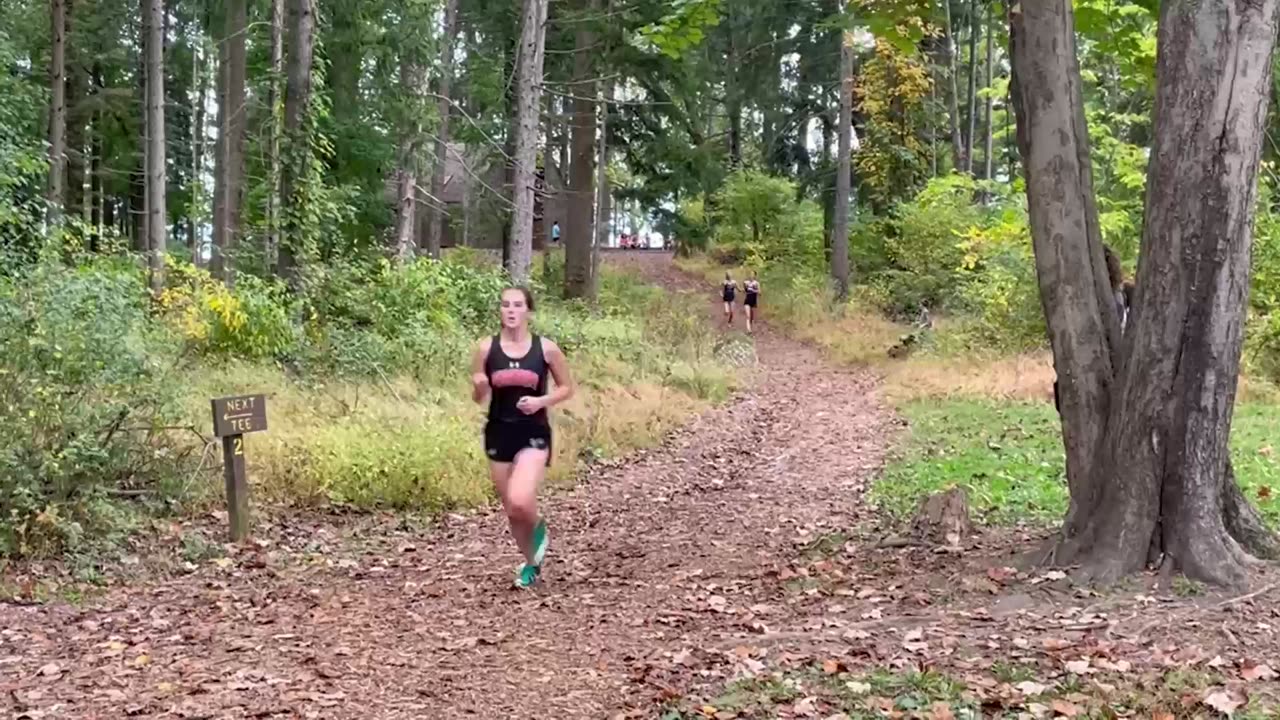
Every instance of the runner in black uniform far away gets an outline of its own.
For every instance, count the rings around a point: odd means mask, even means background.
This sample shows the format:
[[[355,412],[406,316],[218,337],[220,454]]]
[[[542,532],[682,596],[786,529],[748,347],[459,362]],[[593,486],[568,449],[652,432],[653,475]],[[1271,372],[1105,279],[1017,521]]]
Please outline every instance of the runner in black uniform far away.
[[[758,273],[753,271],[752,277],[744,282],[745,298],[744,302],[746,318],[746,328],[748,333],[751,333],[755,317],[760,291],[760,284],[758,278]]]
[[[736,285],[732,278],[730,273],[726,272],[724,282],[722,288],[722,297],[724,304],[725,317],[728,325],[732,326],[734,310],[733,304],[735,299]]]
[[[571,398],[575,389],[564,355],[554,342],[530,333],[529,314],[535,309],[532,294],[524,288],[508,288],[501,293],[501,333],[479,342],[472,359],[473,399],[480,404],[489,399],[488,419],[484,432],[484,447],[489,460],[490,474],[508,518],[512,534],[526,562],[517,570],[516,587],[528,588],[539,578],[549,539],[545,521],[538,516],[536,492],[551,461],[552,433],[547,410]],[[548,374],[554,379],[555,390],[548,393]]]

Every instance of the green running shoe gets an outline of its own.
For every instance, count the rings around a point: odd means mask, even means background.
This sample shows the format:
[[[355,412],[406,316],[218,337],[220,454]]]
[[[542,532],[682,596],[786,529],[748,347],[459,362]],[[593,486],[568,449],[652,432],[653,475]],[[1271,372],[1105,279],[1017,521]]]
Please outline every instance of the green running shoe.
[[[529,589],[538,581],[540,574],[540,567],[535,565],[526,564],[522,564],[518,571],[514,584],[516,588],[525,589]]]
[[[532,553],[531,564],[540,568],[543,563],[549,542],[549,533],[544,519],[539,519],[532,533],[531,542]]]

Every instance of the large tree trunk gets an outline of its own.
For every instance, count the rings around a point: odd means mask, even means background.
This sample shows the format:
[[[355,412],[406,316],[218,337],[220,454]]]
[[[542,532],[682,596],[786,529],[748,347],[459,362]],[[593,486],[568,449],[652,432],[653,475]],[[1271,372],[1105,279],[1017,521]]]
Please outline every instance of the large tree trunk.
[[[271,0],[271,75],[268,86],[267,103],[270,116],[267,147],[268,159],[268,189],[266,195],[266,227],[265,252],[267,267],[276,267],[280,232],[280,195],[281,161],[280,152],[282,129],[282,114],[280,106],[284,74],[284,36],[285,14],[284,0]]]
[[[959,102],[958,73],[954,42],[954,26],[952,19],[950,0],[942,0],[946,28],[943,37],[944,52],[946,57],[948,83],[949,125],[953,155],[953,166],[956,171],[963,171],[966,164],[963,141],[961,136]]]
[[[458,8],[459,0],[446,0],[443,43],[441,51],[440,71],[438,83],[438,108],[439,124],[436,135],[434,150],[434,162],[431,185],[431,201],[427,207],[425,249],[430,257],[436,258],[440,256],[444,222],[448,207],[444,202],[448,146],[450,139],[450,115],[452,111],[452,82],[454,71]],[[454,178],[455,182],[462,182],[462,178]]]
[[[592,251],[591,297],[597,297],[600,283],[601,248],[608,245],[610,235],[611,199],[610,185],[608,176],[609,154],[608,132],[609,105],[614,99],[616,84],[611,80],[597,82],[597,103],[600,111],[599,130],[599,142],[597,156],[596,210],[594,219],[595,235]],[[607,94],[599,89],[602,83],[608,83]],[[610,2],[608,6],[611,12],[614,4]]]
[[[165,19],[163,0],[149,0],[147,19],[147,128],[148,136],[146,162],[148,251],[151,291],[158,295],[163,288],[167,237],[167,188],[165,106],[163,50]]]
[[[244,145],[247,122],[246,109],[246,66],[247,0],[228,0],[225,10],[225,31],[221,49],[218,156],[216,163],[213,244],[211,272],[230,286],[234,284],[234,270],[231,262],[241,230],[244,165]]]
[[[87,111],[89,87],[86,68],[81,60],[88,54],[89,33],[86,22],[81,22],[77,27],[75,5],[71,0],[67,0],[66,48],[71,58],[66,64],[67,85],[66,92],[66,161],[65,212],[68,217],[87,221],[87,205],[85,201],[86,155],[86,143],[89,115]],[[83,20],[86,12],[82,6],[80,14]]]
[[[416,52],[405,48],[400,63],[400,75],[401,95],[405,104],[402,109],[397,177],[398,184],[396,221],[394,235],[394,258],[400,265],[409,262],[415,255],[416,204],[418,149],[421,130],[418,115],[424,80],[422,67],[416,57]]]
[[[595,33],[590,31],[586,23],[579,23],[576,30],[572,91],[572,135],[564,237],[565,259],[564,296],[570,299],[590,296],[592,262],[595,162],[597,120],[592,79]],[[587,12],[598,13],[600,6],[599,0],[590,0],[584,4]]]
[[[103,173],[104,136],[105,132],[104,121],[105,113],[96,102],[90,135],[90,144],[91,148],[89,161],[90,183],[91,224],[90,250],[96,252],[100,250],[100,239],[109,222],[106,218],[107,203],[104,190]],[[100,64],[94,62],[91,80],[95,97],[100,97],[104,89]]]
[[[967,98],[966,129],[964,134],[965,150],[965,172],[973,174],[973,167],[977,122],[978,41],[982,31],[978,6],[978,0],[970,0],[969,11],[970,27],[969,40],[968,87]]]
[[[198,39],[192,42],[193,72],[196,89],[195,106],[193,111],[190,135],[191,167],[190,192],[190,205],[188,209],[188,242],[193,264],[199,267],[202,263],[201,239],[202,232],[201,211],[204,159],[206,115],[205,105],[207,100],[208,70],[201,62],[205,45],[201,29],[198,24],[195,33]]]
[[[1247,291],[1252,217],[1280,0],[1238,5],[1234,0],[1174,0],[1163,5],[1159,28],[1155,139],[1149,171],[1145,222],[1134,313],[1122,340],[1098,235],[1070,7],[1068,0],[1024,0],[1010,15],[1019,145],[1023,155],[1038,275],[1062,390],[1062,410],[1072,502],[1053,560],[1082,566],[1085,575],[1104,582],[1139,570],[1155,559],[1196,579],[1232,586],[1245,585],[1250,554],[1272,553],[1277,547],[1235,485],[1229,469],[1228,440],[1238,374]]]
[[[532,238],[535,203],[536,160],[540,107],[539,99],[544,57],[545,23],[547,15],[547,0],[524,0],[516,107],[516,125],[512,190],[514,210],[511,223],[510,246],[505,268],[516,283],[525,283],[529,281],[532,259]]]
[[[983,116],[984,136],[984,159],[983,178],[991,181],[993,174],[993,129],[992,125],[993,109],[993,98],[990,91],[993,85],[994,77],[994,43],[995,27],[991,21],[993,12],[994,0],[988,0],[986,7],[986,48],[985,71],[985,85],[987,92]]]
[[[47,213],[48,222],[52,224],[60,220],[65,201],[66,125],[66,0],[51,0],[51,50],[50,81],[51,95],[49,121],[49,164],[46,200],[48,204]]]
[[[1119,320],[1112,304],[1094,195],[1087,129],[1084,116],[1070,0],[1031,0],[1010,13],[1013,103],[1017,118],[1017,138],[1023,158],[1031,229],[1041,296],[1060,385],[1067,478],[1071,499],[1067,525],[1073,524],[1082,507],[1091,507],[1093,488],[1090,478],[1109,406],[1120,341]]]
[[[848,296],[850,277],[849,248],[849,218],[851,185],[852,111],[854,53],[852,31],[847,29],[842,33],[840,57],[839,111],[836,190],[833,214],[831,247],[831,270],[834,281],[837,299],[843,300]],[[848,9],[844,0],[838,0],[841,15],[848,14]]]
[[[282,168],[280,197],[282,218],[282,232],[278,249],[278,274],[296,289],[299,281],[297,272],[299,256],[304,250],[303,229],[297,191],[309,164],[310,142],[307,117],[311,101],[315,21],[313,0],[289,0],[288,61],[284,117],[286,157]]]

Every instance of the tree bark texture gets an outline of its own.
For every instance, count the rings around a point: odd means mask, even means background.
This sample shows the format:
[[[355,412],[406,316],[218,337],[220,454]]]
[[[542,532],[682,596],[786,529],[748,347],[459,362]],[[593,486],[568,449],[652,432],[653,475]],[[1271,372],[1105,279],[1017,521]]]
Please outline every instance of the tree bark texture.
[[[65,106],[66,118],[66,183],[64,193],[64,211],[68,217],[87,221],[87,205],[85,201],[86,155],[85,149],[89,119],[88,107],[89,79],[87,70],[82,60],[87,53],[89,36],[87,23],[82,22],[77,26],[75,3],[67,0],[66,13],[65,51],[68,56],[65,66],[67,82]],[[81,13],[82,19],[86,12],[82,6]]]
[[[506,269],[516,283],[526,283],[530,279],[535,201],[536,158],[539,121],[539,101],[544,55],[544,28],[547,15],[547,0],[524,0],[516,107],[516,125],[512,190],[514,208],[510,234],[510,249],[506,262]]]
[[[245,159],[244,148],[247,123],[246,104],[246,68],[247,0],[228,0],[225,10],[225,28],[220,50],[219,91],[219,136],[215,172],[213,240],[211,272],[229,286],[235,285],[232,260],[242,228],[242,205]]]
[[[965,149],[965,173],[974,174],[974,154],[977,125],[977,113],[978,41],[982,31],[978,4],[978,0],[970,0],[969,7],[970,28],[968,41],[969,51],[966,126],[964,135]]]
[[[66,145],[66,35],[67,22],[66,0],[51,0],[50,8],[51,14],[50,114],[49,119],[49,161],[47,189],[47,219],[50,225],[60,220],[65,201]]]
[[[280,232],[280,197],[281,161],[280,152],[283,129],[280,102],[284,77],[284,39],[285,11],[284,0],[272,0],[271,27],[271,75],[268,86],[269,137],[267,142],[269,183],[267,194],[265,254],[267,267],[275,267],[277,262]]]
[[[163,0],[148,0],[146,53],[147,57],[147,136],[146,175],[148,252],[151,290],[156,296],[163,289],[166,252],[167,215],[166,133],[163,49],[165,21]]]
[[[455,64],[458,6],[460,0],[446,0],[443,42],[437,91],[439,124],[434,145],[434,161],[431,185],[432,200],[427,207],[425,250],[430,257],[440,258],[443,229],[448,207],[443,203],[446,176],[448,145],[450,138],[450,115],[452,111],[452,82]],[[462,182],[462,178],[453,178],[454,182]]]
[[[595,35],[586,23],[579,23],[576,28],[572,91],[572,107],[571,150],[564,236],[565,260],[564,294],[566,298],[589,297],[591,290],[593,227],[595,198],[594,191],[597,118],[594,91],[592,55],[595,51]],[[600,5],[597,0],[590,0],[583,4],[586,11],[598,13]],[[549,223],[556,218],[548,218],[545,222]]]
[[[852,30],[845,30],[841,38],[838,142],[836,172],[836,190],[833,217],[831,268],[837,298],[843,300],[848,296],[850,277],[849,242],[849,224],[851,184],[852,110],[854,86],[853,72],[854,54]],[[841,0],[841,14],[848,13],[845,3]]]
[[[281,216],[281,235],[278,247],[278,274],[293,287],[297,288],[299,255],[304,251],[298,192],[302,174],[308,171],[310,149],[306,116],[309,111],[312,91],[315,18],[314,0],[288,0],[288,51],[284,119],[286,155],[282,166],[280,192]]]
[[[408,53],[401,58],[400,71],[401,94],[407,105],[402,113],[398,157],[397,181],[398,185],[396,221],[394,235],[394,256],[397,262],[403,264],[408,262],[416,255],[415,228],[418,151],[421,129],[418,114],[424,81],[424,70],[412,53]]]
[[[954,42],[955,37],[951,9],[950,0],[942,0],[946,27],[943,39],[947,67],[948,83],[949,123],[953,156],[953,166],[956,171],[963,171],[966,164],[964,153],[964,144],[961,137],[960,124],[958,73]]]
[[[193,76],[196,86],[196,95],[190,134],[191,152],[190,205],[188,209],[188,242],[193,264],[199,267],[202,263],[200,238],[202,230],[200,214],[204,160],[206,115],[205,106],[207,98],[208,72],[201,62],[203,58],[205,45],[202,36],[192,44],[193,66]]]
[[[992,179],[994,169],[993,160],[993,97],[990,91],[993,85],[994,77],[994,42],[995,28],[992,22],[994,0],[988,0],[986,7],[986,47],[985,70],[985,86],[987,90],[984,111],[984,165],[982,177],[987,180]]]
[[[1159,26],[1155,123],[1135,306],[1122,339],[1098,233],[1069,0],[1024,0],[1009,14],[1019,144],[1023,158],[1038,276],[1062,391],[1062,411],[1072,503],[1052,559],[1061,564],[1080,564],[1087,576],[1107,583],[1156,561],[1196,579],[1229,586],[1246,585],[1252,556],[1275,554],[1276,544],[1234,482],[1227,449],[1238,374],[1247,291],[1252,218],[1280,0],[1238,4],[1237,0],[1175,0],[1163,4]]]
[[[601,248],[608,246],[611,230],[610,218],[612,214],[611,191],[608,175],[609,155],[608,130],[609,106],[614,99],[616,87],[612,80],[597,82],[598,91],[597,98],[600,111],[597,163],[596,201],[594,224],[595,234],[592,250],[591,297],[597,297],[600,281]],[[600,86],[604,83],[608,84],[607,95]],[[608,7],[614,7],[611,2]]]

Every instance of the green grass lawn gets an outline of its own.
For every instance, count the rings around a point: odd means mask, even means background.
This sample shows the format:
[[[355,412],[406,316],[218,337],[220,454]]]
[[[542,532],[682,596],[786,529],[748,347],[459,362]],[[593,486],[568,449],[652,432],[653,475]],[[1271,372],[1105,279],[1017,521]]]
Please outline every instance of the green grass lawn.
[[[1051,404],[962,399],[927,399],[907,402],[898,409],[911,423],[910,438],[873,487],[871,497],[877,505],[898,519],[908,517],[923,496],[954,486],[966,487],[975,519],[994,525],[1009,525],[1021,522],[1049,524],[1061,519],[1067,503],[1063,452],[1057,415]],[[1271,524],[1280,528],[1280,463],[1273,451],[1273,444],[1280,441],[1280,406],[1248,403],[1237,408],[1232,433],[1235,468],[1240,482]]]

